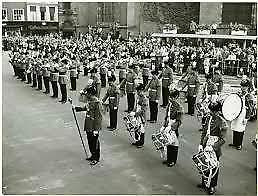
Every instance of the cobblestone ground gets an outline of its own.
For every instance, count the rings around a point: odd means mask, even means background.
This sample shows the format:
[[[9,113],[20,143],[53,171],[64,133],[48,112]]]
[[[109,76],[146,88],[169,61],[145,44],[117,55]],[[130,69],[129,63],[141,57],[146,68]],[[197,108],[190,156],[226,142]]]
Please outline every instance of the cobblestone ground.
[[[145,148],[137,149],[129,144],[127,132],[122,121],[126,107],[126,97],[121,98],[119,113],[118,129],[114,134],[106,130],[110,119],[107,113],[104,117],[103,128],[100,136],[101,148],[101,162],[92,168],[85,159],[72,113],[70,104],[61,104],[56,100],[34,89],[13,77],[13,71],[9,63],[6,53],[2,56],[3,122],[2,140],[3,154],[2,168],[3,174],[2,182],[3,194],[158,194],[203,195],[207,194],[195,186],[201,179],[191,160],[192,155],[196,152],[200,138],[199,125],[195,117],[185,115],[183,121],[183,125],[180,129],[180,145],[178,163],[174,168],[168,168],[163,165],[158,153],[154,150],[151,140],[151,135],[155,130],[159,129],[164,118],[165,110],[159,107],[158,124],[146,124]],[[243,151],[237,151],[227,146],[232,140],[232,132],[228,130],[221,160],[221,166],[217,194],[228,195],[256,195],[256,173],[253,169],[256,165],[256,152],[251,143],[256,131],[256,122],[249,122],[244,139]],[[87,82],[87,77],[81,77],[78,81],[78,89],[83,88]],[[78,103],[77,92],[69,92],[69,96],[74,98],[74,101]],[[227,87],[239,83],[237,80],[226,81]],[[83,114],[78,114],[77,118],[83,128]],[[102,97],[106,89],[102,89],[101,95]]]

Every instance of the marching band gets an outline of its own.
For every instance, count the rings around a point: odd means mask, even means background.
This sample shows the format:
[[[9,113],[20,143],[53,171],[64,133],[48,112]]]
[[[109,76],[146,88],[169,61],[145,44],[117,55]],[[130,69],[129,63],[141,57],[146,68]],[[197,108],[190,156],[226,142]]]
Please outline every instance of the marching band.
[[[60,102],[65,104],[67,100],[68,71],[70,73],[71,91],[76,91],[76,81],[79,77],[79,71],[83,64],[84,77],[90,73],[88,83],[81,93],[80,101],[84,103],[84,107],[72,106],[77,112],[86,111],[84,131],[87,135],[89,148],[92,156],[88,158],[92,165],[96,165],[100,159],[100,145],[98,137],[102,127],[102,107],[107,100],[110,118],[110,124],[108,128],[112,131],[117,129],[117,117],[122,91],[126,91],[128,108],[128,115],[124,118],[132,145],[142,148],[144,144],[146,122],[157,123],[158,105],[161,95],[163,102],[161,106],[167,109],[163,125],[157,132],[152,134],[152,142],[156,149],[160,151],[165,164],[169,167],[174,166],[177,161],[179,142],[179,130],[184,112],[179,99],[181,91],[186,88],[186,97],[188,105],[188,114],[193,116],[196,108],[202,122],[201,133],[201,140],[197,154],[192,158],[197,167],[202,173],[202,182],[199,187],[207,189],[209,194],[214,194],[218,178],[218,166],[221,153],[221,147],[225,142],[224,137],[227,129],[226,116],[223,112],[228,107],[224,101],[227,96],[223,96],[223,81],[219,67],[209,70],[209,55],[204,57],[206,81],[201,99],[196,101],[200,90],[200,80],[196,63],[199,59],[187,48],[175,56],[168,56],[170,51],[166,51],[166,47],[163,48],[164,57],[152,55],[159,44],[159,40],[148,40],[139,47],[130,40],[128,45],[114,41],[110,39],[104,40],[96,38],[89,34],[82,40],[63,40],[58,37],[51,36],[47,37],[35,37],[28,39],[19,37],[13,40],[14,44],[10,56],[10,62],[13,67],[15,76],[22,81],[26,81],[38,90],[43,90],[42,79],[45,89],[45,94],[50,94],[50,81],[53,93],[52,97],[57,98],[59,88],[62,96]],[[247,120],[257,114],[254,99],[250,91],[250,82],[245,78],[241,83],[241,92],[237,94],[241,100],[241,109],[237,115],[230,120],[233,133],[233,143],[229,145],[241,151],[243,138]],[[183,74],[180,80],[176,83],[173,77],[173,63],[178,63],[178,68]],[[101,88],[105,88],[108,80],[108,88],[103,98],[100,98]],[[146,112],[149,104],[150,111],[150,119],[146,120]],[[118,80],[119,84],[117,87],[115,72],[119,66]],[[142,81],[136,82],[140,75],[138,67],[142,70]],[[205,165],[208,169],[204,170],[200,165]],[[177,54],[176,48],[173,54]],[[209,162],[205,163],[206,158]]]

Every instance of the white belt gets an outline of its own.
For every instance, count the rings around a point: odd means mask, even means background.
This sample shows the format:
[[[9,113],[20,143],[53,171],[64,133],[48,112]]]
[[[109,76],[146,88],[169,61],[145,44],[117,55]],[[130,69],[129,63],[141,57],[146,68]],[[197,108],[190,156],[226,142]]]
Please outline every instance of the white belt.
[[[220,85],[220,83],[216,83],[216,85]]]
[[[134,84],[131,82],[126,82],[129,84]]]
[[[152,91],[156,92],[158,90],[152,89],[149,90]]]
[[[197,85],[189,85],[189,87],[195,87]]]
[[[149,68],[148,68],[144,68],[142,69],[149,70]]]
[[[108,97],[111,99],[115,99],[115,97]]]
[[[168,78],[162,78],[165,80],[170,79]]]

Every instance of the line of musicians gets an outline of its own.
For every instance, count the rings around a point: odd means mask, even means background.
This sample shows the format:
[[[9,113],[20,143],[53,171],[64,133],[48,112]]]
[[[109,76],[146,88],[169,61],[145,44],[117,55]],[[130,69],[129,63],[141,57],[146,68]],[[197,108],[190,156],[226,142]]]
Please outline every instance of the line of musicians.
[[[67,54],[60,58],[58,56],[52,55],[48,56],[38,55],[33,51],[27,51],[23,53],[15,52],[12,54],[10,54],[10,62],[13,67],[14,71],[14,76],[15,76],[22,81],[26,81],[27,77],[27,84],[32,84],[33,89],[37,87],[39,91],[43,89],[43,82],[45,89],[44,93],[49,95],[50,91],[50,83],[51,83],[53,94],[51,97],[58,98],[58,83],[61,93],[61,100],[58,102],[66,103],[67,99],[67,88],[69,77],[68,79],[68,74],[70,75],[71,91],[76,91],[76,81],[79,76],[79,71],[80,69],[78,65],[80,65],[75,58],[71,57],[71,55]]]

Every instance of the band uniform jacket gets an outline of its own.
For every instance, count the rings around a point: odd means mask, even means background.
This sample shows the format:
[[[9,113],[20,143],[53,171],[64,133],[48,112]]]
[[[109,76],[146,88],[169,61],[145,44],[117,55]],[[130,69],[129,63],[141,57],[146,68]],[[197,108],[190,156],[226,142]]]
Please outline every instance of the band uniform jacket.
[[[208,82],[210,83],[205,83],[204,88],[204,97],[206,94],[207,92],[207,95],[216,95],[218,91],[217,85],[213,82]]]
[[[146,96],[142,94],[143,95],[139,95],[137,98],[137,101],[136,106],[133,111],[135,112],[135,116],[138,117],[136,116],[140,116],[143,124],[145,124],[146,120],[146,115],[148,103],[148,100]]]
[[[155,101],[160,99],[161,93],[161,85],[159,80],[157,76],[153,76],[153,78],[147,85],[144,91],[150,90],[149,91],[149,100],[151,101]]]
[[[171,125],[172,130],[175,130],[179,128],[179,127],[182,123],[183,108],[181,104],[177,101],[176,100],[172,100],[168,105],[167,110],[166,108],[165,122],[165,126],[169,125],[168,124],[168,119],[169,121],[168,116],[169,108],[170,106],[170,120],[175,120],[176,122]]]
[[[115,106],[117,110],[118,106],[119,106],[119,90],[117,86],[115,85],[113,85],[108,88],[106,93],[102,100],[103,104],[105,102],[108,97],[109,101],[109,106],[110,110],[115,110]]]
[[[149,64],[145,64],[142,71],[142,76],[146,76],[149,77],[150,73],[151,66]]]
[[[126,72],[127,64],[125,60],[121,62],[121,64],[119,72],[119,78],[122,79],[126,78]]]
[[[222,92],[223,88],[223,79],[221,74],[214,74],[213,79],[212,79],[215,84],[216,84],[218,88],[218,92]]]
[[[54,82],[57,82],[58,80],[59,74],[57,70],[53,67],[51,67],[50,70],[50,80]]]
[[[70,69],[70,78],[72,78],[77,77],[77,70],[76,66],[71,66]]]
[[[125,83],[126,85],[126,92],[129,93],[135,93],[136,89],[136,86],[135,81],[137,77],[136,73],[134,71],[130,70],[126,75],[126,79],[124,80],[123,81],[120,86],[123,87],[124,85]]]
[[[196,72],[192,72],[194,73],[189,74],[187,80],[187,95],[190,96],[196,96],[198,93],[200,84],[199,79],[199,78]]]
[[[59,84],[67,84],[68,80],[68,78],[66,74],[67,72],[67,68],[62,67],[62,68],[59,69],[59,76],[58,80]]]
[[[164,87],[168,88],[171,84],[173,81],[173,72],[171,68],[169,67],[167,67],[163,69],[161,75],[160,74],[159,78],[162,78],[162,87]]]
[[[218,158],[219,157],[222,155],[221,148],[221,147],[225,142],[225,140],[224,139],[226,135],[226,131],[228,127],[227,123],[221,116],[217,115],[211,115],[206,118],[203,128],[203,131],[202,131],[200,144],[205,148],[208,140],[207,132],[209,124],[210,119],[212,116],[212,119],[210,125],[210,136],[217,136],[218,138],[217,142],[215,142],[213,146],[212,146]]]
[[[102,75],[106,75],[107,73],[107,69],[105,65],[102,65],[100,68],[100,74]]]
[[[44,68],[43,69],[43,77],[50,77],[50,70],[46,67]]]
[[[92,85],[95,86],[97,92],[96,95],[98,98],[100,97],[101,85],[100,75],[97,73],[93,76],[91,76],[91,78],[93,81]]]
[[[86,103],[84,107],[75,107],[75,109],[77,112],[82,111],[86,111],[85,121],[84,126],[84,131],[88,132],[99,131],[101,130],[102,125],[102,123],[101,104],[99,99],[97,97],[93,96],[93,97],[88,98]]]

